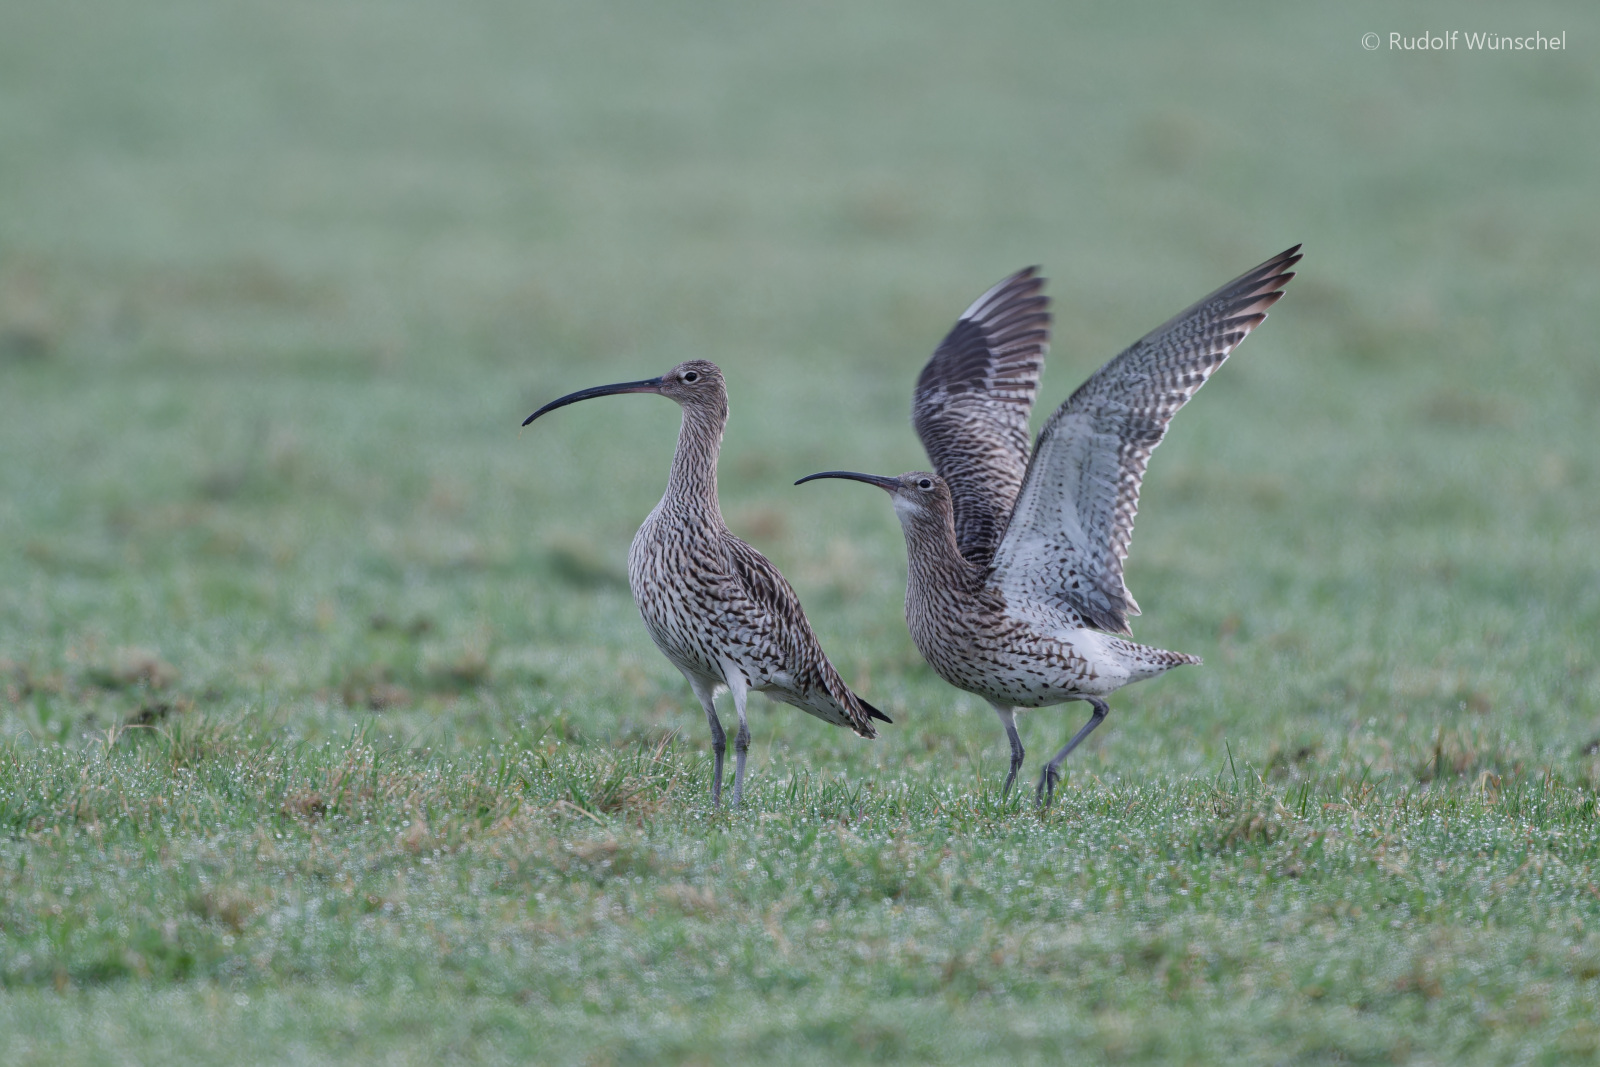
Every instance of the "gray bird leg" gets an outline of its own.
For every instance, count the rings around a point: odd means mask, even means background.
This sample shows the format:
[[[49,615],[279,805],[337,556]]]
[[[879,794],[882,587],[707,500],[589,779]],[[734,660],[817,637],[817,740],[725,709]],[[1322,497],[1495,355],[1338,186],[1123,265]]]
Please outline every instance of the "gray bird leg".
[[[705,711],[711,732],[714,755],[714,766],[712,782],[712,800],[714,809],[719,805],[722,784],[724,757],[726,749],[726,739],[724,731],[714,707],[715,686],[684,673]]]
[[[1056,755],[1053,759],[1048,762],[1042,771],[1036,794],[1036,800],[1041,807],[1047,807],[1053,802],[1053,791],[1060,778],[1060,768],[1065,759],[1105,718],[1109,711],[1108,705],[1102,700],[1092,697],[1084,697],[1093,707],[1091,718]]]
[[[728,685],[733,697],[738,717],[739,725],[735,740],[735,755],[736,763],[732,802],[733,807],[740,806],[742,799],[742,788],[745,775],[746,758],[750,740],[746,716],[747,686],[742,673],[736,668],[727,671]]]
[[[1003,797],[1008,795],[1014,784],[1017,774],[1025,759],[1025,751],[1015,724],[1014,708],[992,703],[994,709],[1006,731],[1010,747],[1010,768],[1003,790]]]

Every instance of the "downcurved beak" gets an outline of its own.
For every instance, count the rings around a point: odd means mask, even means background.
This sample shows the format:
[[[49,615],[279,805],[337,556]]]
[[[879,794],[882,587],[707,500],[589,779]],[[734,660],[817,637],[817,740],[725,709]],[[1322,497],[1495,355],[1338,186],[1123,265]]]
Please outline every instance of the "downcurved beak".
[[[572,393],[546,404],[525,419],[521,425],[525,427],[549,411],[583,400],[603,396],[626,393],[658,393],[663,380],[658,377],[646,380],[593,387]]]
[[[855,480],[873,485],[892,493],[898,489],[899,485],[898,480],[894,478],[847,471],[826,471],[807,476],[797,481],[794,485],[799,485],[813,480],[830,478]]]

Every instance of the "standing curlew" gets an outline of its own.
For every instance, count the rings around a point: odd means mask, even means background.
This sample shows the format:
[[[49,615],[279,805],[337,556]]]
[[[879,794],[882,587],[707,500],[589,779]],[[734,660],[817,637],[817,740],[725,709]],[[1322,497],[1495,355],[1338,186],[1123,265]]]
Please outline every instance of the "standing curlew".
[[[727,529],[718,505],[716,467],[729,407],[724,380],[718,366],[706,360],[689,360],[657,378],[585,389],[548,403],[524,420],[523,427],[554,409],[588,398],[624,393],[654,393],[675,400],[684,414],[665,494],[634,537],[629,554],[629,587],[656,647],[684,674],[704,709],[712,734],[715,759],[712,787],[713,806],[719,804],[726,739],[713,702],[722,687],[731,690],[738,718],[733,805],[741,803],[749,736],[746,715],[747,693],[753,689],[869,739],[877,736],[872,720],[891,721],[846,686],[823,653],[791,586],[771,562]]]
[[[1015,710],[1082,700],[1092,704],[1092,717],[1041,770],[1037,798],[1048,805],[1064,759],[1108,714],[1104,697],[1125,685],[1200,659],[1121,640],[1138,608],[1122,579],[1145,466],[1172,418],[1278,300],[1299,257],[1299,244],[1242,275],[1153,331],[1095,372],[1044,424],[1030,458],[1026,430],[1049,337],[1048,301],[1034,267],[1019,272],[990,289],[966,311],[921,372],[913,402],[913,423],[937,471],[887,477],[833,470],[803,478],[851,478],[889,491],[906,539],[909,564],[906,613],[911,634],[922,655],[948,683],[988,699],[1006,730],[1012,753],[1005,792],[1010,791],[1025,755],[1015,724]]]

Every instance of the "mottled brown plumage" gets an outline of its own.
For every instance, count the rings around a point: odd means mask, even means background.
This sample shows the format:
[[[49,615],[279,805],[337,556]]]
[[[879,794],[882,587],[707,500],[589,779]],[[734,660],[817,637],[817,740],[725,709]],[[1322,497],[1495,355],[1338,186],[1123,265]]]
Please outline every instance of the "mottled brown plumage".
[[[836,471],[810,477],[851,477],[889,490],[906,538],[909,562],[906,613],[913,639],[927,661],[948,683],[987,698],[1006,728],[1012,751],[1008,791],[1024,758],[1014,711],[1083,699],[1094,707],[1092,718],[1044,768],[1037,794],[1047,804],[1064,758],[1106,717],[1110,692],[1199,658],[1131,643],[1127,617],[1140,612],[1122,580],[1143,474],[1172,417],[1279,299],[1299,254],[1296,246],[1236,279],[1153,331],[1094,373],[1047,421],[1029,457],[1025,430],[1048,339],[1047,300],[1031,267],[998,284],[968,310],[930,360],[918,381],[912,419],[938,472],[914,472],[893,478]]]
[[[1041,294],[1045,281],[1032,266],[998,283],[970,306],[936,350],[919,377],[913,400],[913,423],[935,466],[948,483],[955,502],[956,541],[963,555],[974,563],[987,564],[1001,539],[1027,467],[1029,451],[1029,418],[1049,341],[1048,298]]]
[[[846,686],[824,654],[789,583],[766,558],[727,529],[717,499],[716,466],[728,411],[725,383],[715,363],[691,359],[659,378],[584,390],[556,400],[528,417],[524,425],[555,408],[591,397],[629,392],[649,392],[670,397],[683,407],[683,419],[666,491],[634,538],[629,554],[629,585],[650,634],[659,649],[682,672],[703,705],[712,734],[715,759],[712,790],[713,804],[719,802],[726,738],[714,707],[714,694],[724,686],[732,692],[739,723],[733,803],[740,803],[749,741],[745,702],[749,691],[758,691],[867,738],[876,737],[873,720],[890,721]]]

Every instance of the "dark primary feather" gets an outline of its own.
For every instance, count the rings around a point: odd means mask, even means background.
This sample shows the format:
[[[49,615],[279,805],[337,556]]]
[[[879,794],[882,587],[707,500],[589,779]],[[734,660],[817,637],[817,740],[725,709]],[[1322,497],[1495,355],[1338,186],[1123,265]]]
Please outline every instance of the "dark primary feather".
[[[1097,371],[1050,417],[1040,434],[1004,540],[995,554],[994,579],[1009,599],[1051,602],[1077,611],[1089,626],[1113,633],[1129,633],[1127,617],[1140,611],[1123,582],[1123,565],[1130,542],[1143,477],[1151,452],[1160,443],[1172,418],[1251,330],[1261,323],[1293,274],[1287,270],[1300,259],[1298,244],[1239,277],[1160,326]]]
[[[1027,467],[1029,452],[1028,424],[1049,339],[1049,298],[1041,293],[1045,281],[1032,266],[1003,280],[978,299],[961,317],[922,370],[913,398],[913,424],[936,470],[951,488],[958,547],[967,559],[986,566],[1002,536]]]

